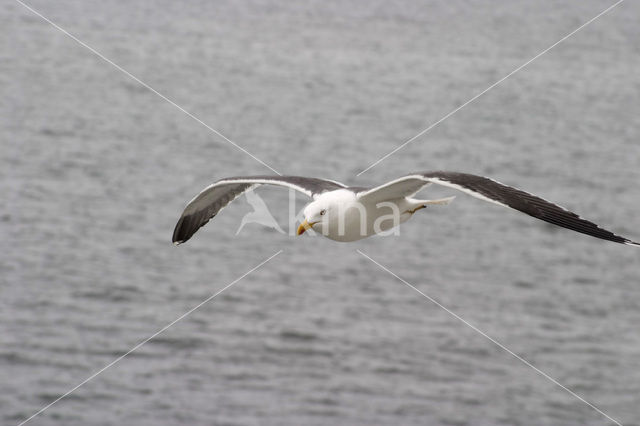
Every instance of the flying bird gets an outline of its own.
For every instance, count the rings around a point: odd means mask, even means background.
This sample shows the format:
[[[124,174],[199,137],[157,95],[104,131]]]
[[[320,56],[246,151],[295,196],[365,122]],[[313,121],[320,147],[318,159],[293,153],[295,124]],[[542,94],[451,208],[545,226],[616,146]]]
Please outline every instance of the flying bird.
[[[429,205],[446,205],[456,197],[430,200],[412,198],[419,191],[433,183],[461,191],[479,199],[513,209],[552,224],[608,241],[640,247],[638,243],[610,232],[566,209],[534,195],[486,177],[457,172],[437,171],[410,174],[372,188],[362,187],[350,187],[332,180],[295,176],[253,176],[224,178],[208,186],[188,203],[176,225],[172,239],[175,245],[188,241],[199,228],[203,226],[222,209],[243,193],[261,185],[273,185],[290,188],[308,195],[313,200],[303,209],[304,219],[297,230],[298,236],[311,229],[332,240],[343,242],[354,241],[389,230],[408,220],[419,210]]]

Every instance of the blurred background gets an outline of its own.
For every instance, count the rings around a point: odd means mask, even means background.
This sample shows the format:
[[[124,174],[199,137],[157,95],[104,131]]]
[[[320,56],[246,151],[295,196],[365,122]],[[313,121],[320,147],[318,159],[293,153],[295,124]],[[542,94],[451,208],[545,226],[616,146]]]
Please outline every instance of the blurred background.
[[[250,223],[235,237],[242,216],[252,209],[242,197],[181,247],[171,245],[172,230],[185,204],[206,185],[222,177],[272,172],[15,2],[6,0],[0,6],[0,422],[15,425],[282,248],[283,253],[34,419],[32,425],[176,425],[396,425],[601,425],[609,421],[355,252],[358,248],[624,424],[640,424],[640,253],[637,249],[582,236],[460,194],[450,207],[423,210],[394,237],[378,237],[347,245],[309,236],[291,237]],[[282,173],[325,177],[356,185],[374,185],[415,170],[454,170],[487,175],[550,199],[619,234],[640,240],[640,3],[626,1],[382,163],[356,178],[358,172],[611,5],[614,1],[266,1],[30,1],[31,6]],[[282,227],[288,231],[288,191],[265,188],[257,190]],[[442,196],[453,191],[430,189],[427,196]]]

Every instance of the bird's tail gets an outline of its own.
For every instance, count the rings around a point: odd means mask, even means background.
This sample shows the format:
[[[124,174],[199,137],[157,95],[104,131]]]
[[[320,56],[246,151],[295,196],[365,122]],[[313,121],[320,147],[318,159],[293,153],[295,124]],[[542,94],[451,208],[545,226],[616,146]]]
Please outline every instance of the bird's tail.
[[[416,204],[425,206],[425,207],[429,205],[446,205],[450,203],[457,197],[454,196],[453,196],[445,198],[432,200],[422,200],[410,199],[411,202]]]

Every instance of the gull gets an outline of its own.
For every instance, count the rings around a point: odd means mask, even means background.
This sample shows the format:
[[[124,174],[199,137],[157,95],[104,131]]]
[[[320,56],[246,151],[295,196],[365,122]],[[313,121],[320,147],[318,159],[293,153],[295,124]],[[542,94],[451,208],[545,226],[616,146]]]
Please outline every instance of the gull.
[[[253,176],[224,178],[206,187],[188,203],[176,225],[172,240],[177,245],[185,242],[221,210],[240,195],[261,185],[273,185],[295,189],[313,199],[303,209],[304,219],[297,230],[298,236],[311,229],[332,240],[343,242],[355,241],[390,230],[405,222],[418,211],[430,205],[446,205],[456,197],[431,200],[412,198],[416,193],[433,183],[457,190],[482,200],[519,211],[533,217],[561,227],[609,241],[639,247],[638,243],[610,232],[566,209],[529,193],[486,177],[465,173],[445,171],[412,173],[372,188],[347,186],[332,180],[298,176]]]

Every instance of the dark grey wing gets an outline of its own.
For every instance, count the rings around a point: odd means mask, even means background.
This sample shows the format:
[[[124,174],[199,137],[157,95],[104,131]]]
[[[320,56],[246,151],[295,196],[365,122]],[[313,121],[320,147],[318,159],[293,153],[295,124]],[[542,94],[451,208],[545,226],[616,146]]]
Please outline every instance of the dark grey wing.
[[[517,210],[531,216],[552,224],[609,241],[636,246],[640,246],[640,244],[601,228],[596,224],[581,218],[576,214],[562,207],[519,189],[500,183],[490,178],[464,173],[440,171],[415,173],[402,177],[383,185],[358,194],[359,197],[376,197],[379,192],[391,196],[396,188],[399,193],[416,192],[428,183],[434,183],[459,190],[480,199]]]
[[[257,186],[268,184],[291,188],[303,193],[310,197],[314,197],[324,192],[344,188],[346,187],[341,183],[323,179],[293,176],[249,176],[245,177],[233,177],[220,180],[207,187],[188,203],[175,227],[172,240],[176,245],[187,241],[199,228],[203,226],[223,208],[245,192]]]

